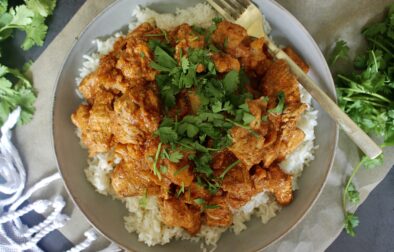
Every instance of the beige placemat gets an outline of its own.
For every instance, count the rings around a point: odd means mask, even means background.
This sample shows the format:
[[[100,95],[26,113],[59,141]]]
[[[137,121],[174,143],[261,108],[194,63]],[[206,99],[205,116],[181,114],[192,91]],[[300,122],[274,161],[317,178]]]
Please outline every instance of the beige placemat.
[[[98,1],[88,0],[75,15],[73,18],[33,65],[32,70],[34,84],[39,93],[36,105],[37,111],[32,122],[26,126],[17,128],[15,140],[28,171],[28,186],[42,178],[57,171],[54,151],[52,147],[51,132],[51,117],[53,94],[57,76],[68,52],[83,29],[92,19],[114,0],[102,0]],[[345,175],[358,160],[359,156],[356,148],[350,142],[347,137],[341,134],[334,166],[320,198],[304,220],[292,231],[267,250],[270,251],[324,251],[338,235],[342,228],[342,211],[340,203],[340,195]],[[277,0],[281,4],[297,17],[300,22],[306,27],[324,52],[339,38],[347,40],[352,49],[359,48],[361,44],[360,29],[369,21],[382,15],[384,9],[392,0],[371,1],[367,0],[297,0]],[[68,199],[66,213],[71,215],[71,220],[65,227],[60,230],[70,241],[77,243],[84,239],[83,234],[90,227],[78,209],[74,207],[64,190],[62,183],[59,182],[35,197],[52,197],[57,193],[61,193]],[[369,171],[361,170],[357,177],[356,183],[360,189],[362,202],[371,191],[385,176],[394,162],[394,148],[386,149],[386,158],[385,163],[382,167]],[[91,251],[104,246],[107,242],[102,238]]]

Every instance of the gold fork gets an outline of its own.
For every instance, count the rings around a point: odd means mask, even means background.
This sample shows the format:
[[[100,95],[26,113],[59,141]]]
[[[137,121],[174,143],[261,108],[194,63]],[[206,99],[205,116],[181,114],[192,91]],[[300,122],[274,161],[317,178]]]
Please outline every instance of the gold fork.
[[[264,19],[259,9],[250,0],[207,0],[212,7],[227,20],[243,26],[247,31],[250,36],[257,37],[264,37],[269,51],[272,56],[277,59],[284,59],[288,64],[290,69],[301,84],[330,116],[334,120],[340,125],[343,130],[362,151],[370,158],[375,158],[382,153],[381,148],[360,128],[350,119],[348,115],[341,110],[333,100],[306,74],[302,71],[298,65],[265,34],[263,25]]]

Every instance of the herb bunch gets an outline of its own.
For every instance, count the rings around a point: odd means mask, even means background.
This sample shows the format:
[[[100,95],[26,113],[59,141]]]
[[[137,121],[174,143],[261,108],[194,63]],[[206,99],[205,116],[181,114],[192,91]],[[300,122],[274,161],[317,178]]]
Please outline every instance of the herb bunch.
[[[23,31],[26,35],[21,45],[22,50],[27,50],[36,45],[42,46],[47,32],[48,27],[45,23],[45,19],[52,14],[56,4],[56,0],[25,0],[24,4],[14,7],[10,7],[7,0],[0,0],[0,42],[5,40],[11,38],[15,30]],[[2,125],[7,118],[10,112],[14,110],[16,107],[20,106],[22,110],[19,123],[24,124],[30,121],[35,110],[34,105],[36,95],[30,82],[25,76],[24,73],[27,69],[20,70],[11,68],[0,64],[0,125]]]
[[[384,139],[382,147],[390,146],[394,146],[394,3],[389,8],[386,18],[381,22],[368,26],[362,30],[362,34],[368,42],[368,47],[366,51],[356,56],[353,62],[354,70],[351,74],[338,74],[336,80],[339,105],[363,130],[369,134],[379,136]],[[357,203],[361,200],[359,194],[352,180],[362,165],[367,169],[373,168],[383,163],[383,155],[380,156],[373,160],[363,156],[360,161],[353,170],[345,185],[342,196],[342,203],[344,211],[345,227],[346,232],[351,236],[355,236],[355,232],[354,228],[358,226],[359,220],[357,216],[352,212],[348,211],[348,203]],[[340,59],[346,59],[349,48],[343,40],[337,42],[329,61],[333,63]]]

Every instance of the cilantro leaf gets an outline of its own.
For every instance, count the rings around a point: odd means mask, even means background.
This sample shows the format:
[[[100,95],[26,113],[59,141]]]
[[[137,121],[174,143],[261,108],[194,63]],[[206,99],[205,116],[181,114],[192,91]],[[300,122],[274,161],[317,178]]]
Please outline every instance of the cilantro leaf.
[[[345,214],[345,221],[344,219],[346,233],[353,237],[354,237],[356,233],[355,232],[354,228],[356,228],[359,224],[359,220],[357,216],[353,213],[347,212]]]
[[[268,112],[276,114],[280,114],[283,113],[285,106],[285,95],[283,91],[282,91],[278,93],[278,103],[276,107],[272,109],[268,110]]]
[[[8,5],[8,0],[0,0],[0,15],[5,13],[7,11]]]
[[[147,196],[147,189],[145,189],[144,196],[143,196],[139,199],[138,203],[141,208],[146,208],[148,199]]]
[[[159,46],[157,46],[154,51],[155,58],[154,56],[154,58],[155,62],[151,62],[151,66],[155,68],[155,67],[159,68],[156,70],[163,71],[170,71],[177,66],[177,63],[175,59],[171,56],[163,49]],[[159,70],[162,69],[164,70]]]
[[[180,163],[178,162],[183,158],[183,154],[178,151],[175,151],[170,154],[168,159],[172,162],[176,163]]]
[[[383,165],[384,157],[384,155],[382,154],[380,155],[374,159],[369,159],[371,158],[365,157],[363,159],[363,166],[367,169],[372,169],[378,166]]]
[[[34,103],[36,99],[36,94],[29,81],[19,70],[9,68],[3,65],[0,65],[0,125],[2,125],[7,118],[10,112],[11,112],[19,106],[22,110],[19,120],[19,124],[25,124],[31,121],[33,113],[35,112]],[[7,77],[9,76],[16,80],[14,83]]]
[[[23,50],[27,50],[29,49],[35,45],[42,46],[48,29],[47,25],[44,22],[45,18],[44,17],[39,15],[35,15],[32,19],[30,26],[29,26],[24,29],[26,33],[26,36],[21,46]]]
[[[160,127],[155,133],[155,135],[159,136],[162,143],[169,144],[167,143],[172,143],[176,142],[178,138],[178,134],[177,133],[173,128],[169,127]]]
[[[12,18],[10,25],[13,25],[18,27],[21,28],[24,26],[31,24],[33,16],[34,16],[34,12],[24,5],[19,5],[21,6],[16,6],[15,8],[11,8],[9,12],[11,14]]]
[[[346,193],[347,193],[347,197],[350,202],[354,203],[358,203],[360,201],[360,197],[359,193],[355,187],[353,183],[350,183]]]
[[[52,14],[53,11],[56,5],[56,0],[25,0],[26,6],[30,9],[37,13],[41,16],[43,17],[47,17]]]
[[[255,120],[255,118],[252,114],[245,112],[244,114],[243,112],[243,117],[242,119],[244,123],[244,124],[248,125],[249,124],[253,121]]]
[[[224,90],[225,88],[226,93],[233,93],[237,90],[240,83],[239,76],[239,72],[232,70],[226,74],[223,80]]]
[[[338,41],[337,41],[334,49],[333,50],[329,59],[329,65],[331,66],[335,64],[339,59],[344,59],[348,56],[349,48],[347,45],[346,41],[340,40]]]
[[[36,45],[42,46],[48,29],[45,23],[45,19],[52,14],[56,4],[56,0],[25,0],[25,5],[19,5],[15,7],[9,8],[8,13],[7,10],[8,6],[7,1],[1,0],[0,3],[0,40],[4,40],[10,37],[15,29],[23,30],[26,34],[26,37],[21,46],[25,51]]]
[[[183,171],[189,168],[189,167],[190,166],[186,165],[184,166],[173,173],[174,176],[176,176]]]
[[[199,205],[201,205],[205,204],[205,200],[201,198],[198,198],[194,199],[194,202]]]
[[[221,179],[224,179],[225,175],[233,168],[241,162],[242,161],[238,160],[234,162],[227,167],[225,169],[220,176]]]

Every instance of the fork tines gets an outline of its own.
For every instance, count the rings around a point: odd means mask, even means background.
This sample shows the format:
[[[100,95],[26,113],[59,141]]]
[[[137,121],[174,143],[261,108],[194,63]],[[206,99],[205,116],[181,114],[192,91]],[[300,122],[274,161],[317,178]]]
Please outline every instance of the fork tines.
[[[233,21],[237,20],[242,14],[247,9],[251,2],[248,0],[207,0],[218,12],[228,20]]]

